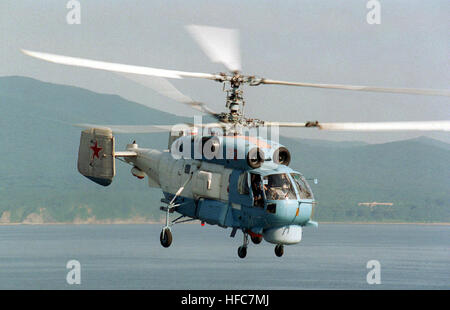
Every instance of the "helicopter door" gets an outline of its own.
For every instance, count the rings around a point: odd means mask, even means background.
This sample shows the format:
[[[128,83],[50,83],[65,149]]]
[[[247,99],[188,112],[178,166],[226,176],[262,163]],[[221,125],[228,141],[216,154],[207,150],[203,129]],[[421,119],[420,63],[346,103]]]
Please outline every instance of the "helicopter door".
[[[252,201],[248,184],[248,174],[246,171],[234,170],[233,171],[230,176],[229,191],[229,198],[230,202],[242,204],[248,206],[252,206]]]
[[[245,184],[249,184],[245,181],[248,180],[248,174],[246,171],[238,170],[233,170],[230,176],[229,189],[229,201],[231,208],[234,221],[243,225],[248,225],[248,211],[252,206],[253,203],[248,186],[245,186]]]

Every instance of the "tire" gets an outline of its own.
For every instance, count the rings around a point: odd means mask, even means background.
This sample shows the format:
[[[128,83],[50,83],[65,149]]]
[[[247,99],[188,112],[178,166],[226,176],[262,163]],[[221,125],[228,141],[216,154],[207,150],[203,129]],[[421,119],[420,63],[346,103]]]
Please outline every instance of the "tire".
[[[161,231],[160,238],[161,245],[166,248],[167,248],[171,245],[172,241],[172,234],[170,230],[171,229],[166,228]]]
[[[243,246],[242,246],[238,248],[238,256],[241,258],[245,258],[247,253],[247,248]]]
[[[284,252],[284,248],[283,245],[277,245],[275,248],[275,253],[277,257],[279,257],[283,256]]]
[[[252,235],[251,239],[254,244],[258,244],[262,242],[262,236],[255,236],[253,237]]]

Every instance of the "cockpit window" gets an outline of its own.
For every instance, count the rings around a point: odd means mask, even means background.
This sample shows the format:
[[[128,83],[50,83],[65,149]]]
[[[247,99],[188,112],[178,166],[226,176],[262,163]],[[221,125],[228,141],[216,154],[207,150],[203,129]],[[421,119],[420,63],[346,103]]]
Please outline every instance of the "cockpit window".
[[[299,174],[291,174],[294,180],[301,199],[313,199],[312,191],[311,190],[308,184],[304,178]]]
[[[269,175],[264,177],[264,187],[266,198],[269,200],[276,200],[295,199],[297,198],[292,184],[287,174],[275,174],[273,175]]]

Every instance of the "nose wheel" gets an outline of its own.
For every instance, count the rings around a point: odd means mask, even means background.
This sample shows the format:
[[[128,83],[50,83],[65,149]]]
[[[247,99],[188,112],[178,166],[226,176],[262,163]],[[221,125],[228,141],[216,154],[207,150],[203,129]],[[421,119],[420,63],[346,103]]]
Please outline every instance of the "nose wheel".
[[[275,247],[275,254],[277,257],[281,257],[284,253],[284,246],[281,244],[277,245]]]

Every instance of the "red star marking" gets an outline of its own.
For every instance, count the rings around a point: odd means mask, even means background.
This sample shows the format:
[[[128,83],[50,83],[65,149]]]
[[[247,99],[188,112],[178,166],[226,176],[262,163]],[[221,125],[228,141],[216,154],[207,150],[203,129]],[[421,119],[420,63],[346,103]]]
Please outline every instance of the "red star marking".
[[[99,157],[99,152],[103,149],[100,147],[98,147],[97,141],[95,141],[95,145],[90,147],[90,149],[94,150],[93,151],[93,155],[92,159],[94,159],[94,157],[100,158]]]

